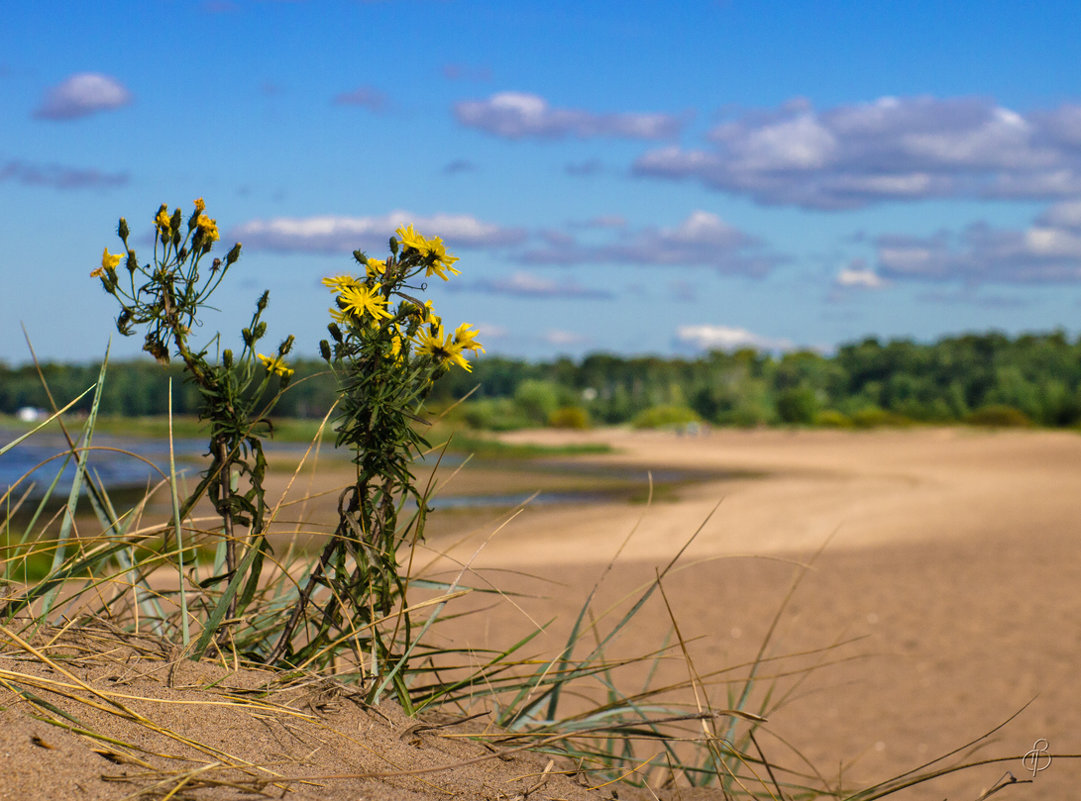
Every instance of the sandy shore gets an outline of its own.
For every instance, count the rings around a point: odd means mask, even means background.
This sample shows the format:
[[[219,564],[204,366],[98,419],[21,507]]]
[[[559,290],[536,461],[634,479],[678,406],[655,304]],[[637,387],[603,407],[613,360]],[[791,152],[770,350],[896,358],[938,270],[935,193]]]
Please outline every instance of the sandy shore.
[[[798,568],[825,546],[783,615],[770,654],[797,653],[855,636],[864,638],[824,657],[826,661],[855,657],[806,677],[783,707],[772,711],[768,728],[824,772],[862,784],[895,775],[974,739],[1033,701],[980,755],[1024,754],[1042,737],[1056,754],[1080,753],[1081,696],[1075,686],[1081,651],[1081,566],[1078,551],[1081,502],[1081,436],[1059,432],[997,432],[947,429],[863,432],[722,431],[699,437],[617,431],[581,433],[519,432],[507,439],[551,444],[583,440],[611,443],[615,454],[587,457],[599,464],[635,464],[645,471],[680,467],[755,472],[757,477],[695,484],[649,507],[624,503],[568,508],[528,508],[475,553],[495,525],[479,528],[451,552],[503,587],[544,596],[504,606],[460,627],[454,636],[473,645],[504,644],[552,614],[571,620],[603,567],[633,530],[601,595],[614,600],[649,579],[696,531],[700,532],[665,585],[685,638],[700,638],[691,646],[696,669],[704,674],[752,657]],[[1018,760],[910,791],[909,798],[976,798],[1008,768],[1019,778],[1031,778]],[[1015,798],[1067,797],[1081,782],[1081,764],[1062,757],[1030,783],[1005,789]],[[636,626],[626,652],[648,650],[671,626],[664,605],[650,602]],[[762,739],[768,755],[789,764],[795,757],[780,740]],[[662,669],[661,679],[686,679],[687,667],[676,658]],[[557,649],[563,641],[556,634],[542,636],[543,647]],[[713,687],[713,703],[724,707],[724,687]],[[490,570],[527,571],[538,579]],[[432,547],[445,549],[450,538],[440,536]]]

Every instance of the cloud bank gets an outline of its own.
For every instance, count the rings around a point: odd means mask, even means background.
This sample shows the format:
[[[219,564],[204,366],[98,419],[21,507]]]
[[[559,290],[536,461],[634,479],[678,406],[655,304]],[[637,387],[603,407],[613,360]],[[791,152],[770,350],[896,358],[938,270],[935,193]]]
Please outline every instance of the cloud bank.
[[[396,228],[413,223],[417,230],[430,236],[440,236],[450,248],[475,248],[511,245],[522,241],[526,234],[519,229],[508,228],[480,220],[470,215],[440,214],[422,217],[399,209],[382,216],[317,216],[296,218],[284,217],[248,221],[229,231],[229,238],[243,242],[246,248],[284,252],[349,253],[357,249],[383,250]]]
[[[470,282],[458,282],[450,286],[455,291],[472,291],[498,295],[545,299],[571,299],[606,300],[614,297],[612,292],[586,287],[573,280],[556,281],[520,271],[504,278],[482,279]]]
[[[997,228],[981,222],[972,224],[958,232],[942,231],[923,237],[898,234],[882,234],[873,240],[877,256],[878,273],[885,278],[900,280],[934,282],[958,281],[971,286],[987,283],[1006,284],[1051,284],[1081,281],[1081,201],[1073,200],[1052,205],[1024,229]]]
[[[16,160],[12,160],[0,165],[0,183],[10,181],[29,186],[45,186],[61,190],[78,189],[94,189],[113,188],[126,185],[129,180],[127,173],[106,173],[95,169],[74,167],[55,164],[38,165]]]
[[[728,224],[716,215],[706,211],[696,210],[675,227],[646,227],[636,231],[619,230],[613,226],[618,235],[616,241],[603,244],[586,243],[567,233],[548,233],[546,245],[524,249],[515,257],[521,262],[531,264],[569,265],[592,263],[705,266],[716,268],[723,273],[762,276],[783,261],[783,257],[765,250],[760,240]]]
[[[874,101],[819,110],[804,100],[794,100],[775,110],[750,112],[714,127],[708,134],[709,148],[689,148],[673,145],[652,149],[635,160],[632,170],[637,176],[698,181],[713,189],[749,197],[760,203],[828,210],[862,208],[876,203],[941,198],[1000,199],[1058,199],[1081,195],[1081,105],[1065,105],[1053,110],[1020,114],[983,98],[939,98],[925,97],[884,97]]]

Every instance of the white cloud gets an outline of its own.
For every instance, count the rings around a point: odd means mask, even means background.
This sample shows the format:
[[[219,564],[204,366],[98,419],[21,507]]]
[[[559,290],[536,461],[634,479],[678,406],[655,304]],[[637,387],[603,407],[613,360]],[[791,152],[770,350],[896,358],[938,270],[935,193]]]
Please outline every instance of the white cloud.
[[[579,138],[602,137],[641,139],[666,139],[677,135],[685,123],[680,117],[661,113],[598,113],[584,110],[552,108],[544,98],[534,94],[508,91],[494,94],[485,100],[458,102],[454,108],[455,116],[462,125],[479,129],[496,136],[513,139],[527,137],[558,138],[570,136]]]
[[[588,337],[579,333],[565,330],[555,329],[550,329],[543,336],[543,341],[550,345],[559,346],[569,346],[585,344],[589,341]]]
[[[879,289],[885,286],[886,282],[874,271],[862,265],[854,264],[840,270],[835,278],[836,286],[844,288]]]
[[[1070,201],[1051,206],[1028,227],[1021,229],[996,228],[983,223],[972,224],[958,232],[942,231],[925,238],[885,233],[875,239],[879,276],[896,280],[945,282],[958,281],[970,287],[986,283],[1009,284],[1035,284],[1072,283],[1081,281],[1081,203]]]
[[[711,212],[696,210],[680,223],[671,227],[645,227],[635,231],[619,230],[616,240],[603,244],[585,243],[567,233],[556,237],[547,234],[545,247],[527,249],[516,256],[523,263],[564,265],[590,263],[708,266],[730,274],[763,275],[783,260],[779,255],[766,251],[758,239],[730,225]],[[616,220],[611,220],[611,228],[616,229]]]
[[[356,249],[374,248],[385,249],[396,228],[410,224],[426,236],[440,236],[450,248],[491,247],[513,244],[521,241],[525,235],[522,231],[482,221],[472,216],[441,213],[429,216],[415,215],[407,211],[395,210],[385,215],[354,217],[332,215],[296,218],[285,217],[248,221],[230,231],[229,237],[243,242],[246,248],[292,252],[351,252]]]
[[[15,160],[0,164],[0,182],[11,181],[31,186],[48,186],[60,190],[91,188],[99,189],[123,186],[128,183],[128,175],[124,173],[105,173],[95,169],[74,167],[54,164],[36,164]]]
[[[639,176],[697,180],[717,190],[751,197],[758,202],[821,209],[857,208],[880,202],[934,198],[1057,199],[1081,194],[1081,106],[1064,106],[1051,112],[1018,113],[982,98],[884,97],[872,102],[817,110],[801,99],[774,110],[749,112],[715,127],[709,134],[710,148],[688,148],[672,145],[649,150],[637,159],[632,170]]]
[[[702,350],[735,350],[743,348],[752,348],[760,350],[788,350],[794,347],[793,343],[788,339],[764,337],[742,328],[719,325],[702,324],[681,326],[677,329],[676,340],[680,344]]]
[[[333,101],[335,105],[349,105],[365,107],[375,111],[383,111],[387,105],[387,98],[381,91],[369,86],[361,86],[351,91],[337,94]]]
[[[33,115],[38,118],[60,120],[79,118],[97,112],[119,108],[132,103],[132,96],[128,90],[115,79],[102,74],[92,73],[81,73],[70,76],[57,86],[49,90],[43,101]]]
[[[491,294],[538,298],[579,299],[609,299],[614,296],[610,291],[586,287],[573,280],[563,280],[559,282],[519,270],[506,278],[480,279],[469,282],[457,282],[451,286],[454,291],[477,291]]]

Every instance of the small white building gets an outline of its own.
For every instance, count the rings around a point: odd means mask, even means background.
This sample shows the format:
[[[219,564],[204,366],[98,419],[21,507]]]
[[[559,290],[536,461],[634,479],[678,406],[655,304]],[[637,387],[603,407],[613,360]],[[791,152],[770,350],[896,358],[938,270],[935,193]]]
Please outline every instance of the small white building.
[[[48,416],[45,410],[30,406],[26,406],[18,409],[15,416],[20,421],[30,423],[39,421]]]

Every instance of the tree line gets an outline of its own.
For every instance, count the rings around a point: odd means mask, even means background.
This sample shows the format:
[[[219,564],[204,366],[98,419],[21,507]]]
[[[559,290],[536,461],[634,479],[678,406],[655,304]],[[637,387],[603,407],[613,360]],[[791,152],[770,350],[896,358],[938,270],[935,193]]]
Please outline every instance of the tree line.
[[[871,338],[841,346],[831,356],[804,350],[777,355],[756,350],[714,351],[695,358],[630,357],[602,353],[538,362],[492,356],[475,360],[473,372],[454,371],[441,378],[430,397],[435,406],[449,406],[465,395],[470,397],[453,412],[479,428],[506,428],[542,424],[569,425],[699,421],[719,425],[749,426],[779,424],[866,425],[912,421],[942,423],[978,421],[1063,427],[1081,424],[1081,339],[1070,340],[1062,331],[1011,337],[996,332],[949,337],[927,344],[901,339],[884,342]],[[181,369],[142,360],[110,363],[100,410],[103,414],[137,416],[165,414],[167,408],[168,380],[172,376],[174,413],[196,414],[200,400],[196,388],[184,381]],[[282,417],[321,417],[335,400],[335,388],[321,361],[296,361],[296,376],[275,410]],[[35,366],[0,366],[0,413],[10,414],[24,406],[50,406]],[[94,384],[100,365],[47,363],[40,369],[59,404]],[[89,409],[89,396],[77,406]]]

